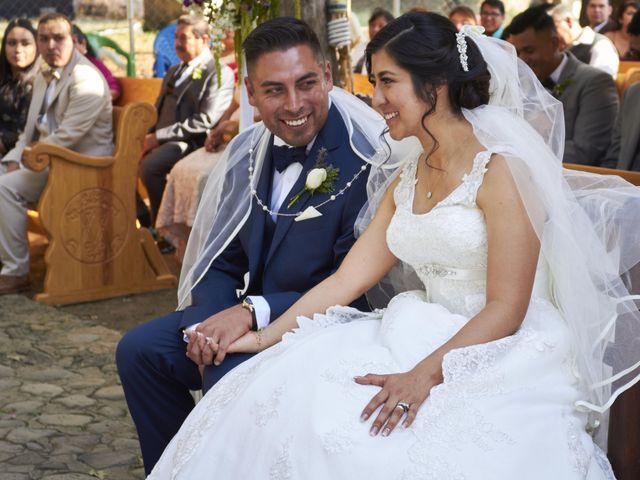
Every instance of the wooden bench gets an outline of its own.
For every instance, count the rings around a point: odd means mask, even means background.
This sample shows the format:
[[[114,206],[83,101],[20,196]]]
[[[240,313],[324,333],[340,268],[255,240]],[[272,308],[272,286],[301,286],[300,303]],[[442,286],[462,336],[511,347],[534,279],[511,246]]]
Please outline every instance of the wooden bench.
[[[146,78],[124,77],[117,78],[122,90],[122,95],[116,100],[116,105],[123,106],[132,102],[146,102],[154,106],[160,92],[162,83],[162,79],[158,78]]]
[[[625,73],[631,69],[638,68],[640,68],[640,61],[620,61],[618,69],[618,73]]]
[[[613,467],[617,480],[636,480],[640,478],[640,383],[635,385],[620,396],[610,410],[608,445],[608,457]],[[563,164],[566,168],[605,175],[618,175],[634,185],[640,186],[640,172],[619,170],[606,168],[573,164]]]
[[[629,86],[636,82],[640,81],[640,66],[637,66],[618,73],[616,80],[616,85],[620,98],[622,98],[625,91]],[[636,63],[640,64],[640,62],[629,62],[632,63]]]
[[[124,107],[114,107],[113,121],[115,144],[114,155],[106,157],[89,157],[52,144],[38,143],[24,151],[23,162],[31,170],[40,171],[49,167],[48,181],[37,206],[39,221],[49,240],[45,255],[46,273],[43,293],[37,294],[35,299],[50,304],[65,304],[82,302],[172,287],[176,284],[176,278],[169,271],[148,230],[136,228],[135,194],[137,174],[144,136],[156,119],[155,109],[146,102],[133,102]]]

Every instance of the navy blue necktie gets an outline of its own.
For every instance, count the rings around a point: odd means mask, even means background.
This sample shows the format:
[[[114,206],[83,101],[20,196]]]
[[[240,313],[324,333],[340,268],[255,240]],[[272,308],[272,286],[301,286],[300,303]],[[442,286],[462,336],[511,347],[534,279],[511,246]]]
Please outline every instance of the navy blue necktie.
[[[300,147],[278,146],[272,146],[272,154],[274,166],[278,172],[282,172],[292,164],[297,162],[303,164],[306,157],[306,147]]]

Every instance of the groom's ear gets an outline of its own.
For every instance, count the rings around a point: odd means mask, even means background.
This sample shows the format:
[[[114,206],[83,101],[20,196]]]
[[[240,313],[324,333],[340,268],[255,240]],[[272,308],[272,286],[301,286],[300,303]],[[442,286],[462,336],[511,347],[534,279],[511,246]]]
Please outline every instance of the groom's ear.
[[[325,81],[327,82],[327,91],[330,91],[333,87],[333,81],[332,74],[331,63],[325,60],[324,65],[324,70],[323,72]]]
[[[246,89],[248,97],[248,100],[250,105],[255,107],[256,106],[255,99],[255,92],[252,83],[249,78],[249,76],[245,76],[247,77],[244,77],[244,82]]]

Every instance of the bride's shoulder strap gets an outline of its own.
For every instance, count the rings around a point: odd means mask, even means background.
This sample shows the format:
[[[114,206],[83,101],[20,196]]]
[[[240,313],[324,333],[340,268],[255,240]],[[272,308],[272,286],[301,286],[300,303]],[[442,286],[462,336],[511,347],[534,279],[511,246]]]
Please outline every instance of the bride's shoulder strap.
[[[462,180],[465,187],[464,203],[475,204],[479,188],[483,182],[484,176],[488,169],[488,165],[494,152],[486,150],[477,154],[474,160],[472,168],[470,172],[464,175]]]
[[[417,163],[420,156],[419,155],[409,158],[401,168],[399,175],[400,178],[394,191],[394,200],[396,205],[400,205],[405,203],[410,198],[415,182]]]

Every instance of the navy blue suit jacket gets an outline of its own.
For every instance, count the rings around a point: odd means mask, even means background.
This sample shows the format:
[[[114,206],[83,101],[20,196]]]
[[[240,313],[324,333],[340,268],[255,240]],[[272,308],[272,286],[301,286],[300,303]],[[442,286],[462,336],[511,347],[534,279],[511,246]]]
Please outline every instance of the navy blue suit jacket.
[[[243,289],[245,273],[249,271],[249,282],[246,295],[262,295],[270,306],[271,320],[276,319],[307,291],[333,273],[338,267],[355,240],[353,225],[366,198],[367,171],[362,174],[343,195],[319,208],[322,216],[298,222],[291,217],[278,217],[272,241],[265,258],[263,240],[267,213],[253,200],[249,218],[226,249],[212,264],[209,270],[192,291],[192,305],[184,309],[180,329],[202,321],[214,314],[239,303],[237,291]],[[365,163],[351,149],[345,125],[336,107],[332,106],[325,124],[319,133],[306,159],[301,173],[279,211],[293,213],[318,204],[332,194],[327,193],[303,194],[291,208],[287,209],[288,200],[303,188],[309,171],[315,166],[320,148],[328,150],[325,162],[339,169],[339,177],[335,185],[335,194],[343,187]],[[272,174],[271,152],[269,148],[257,187],[258,196],[267,203]],[[352,304],[361,310],[368,307],[363,297]]]

